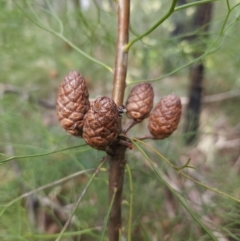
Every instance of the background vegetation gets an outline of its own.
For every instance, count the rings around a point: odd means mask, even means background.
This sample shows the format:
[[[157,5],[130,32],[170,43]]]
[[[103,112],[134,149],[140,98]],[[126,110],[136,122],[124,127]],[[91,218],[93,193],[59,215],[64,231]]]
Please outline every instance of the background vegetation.
[[[73,213],[74,205],[91,180],[93,169],[97,168],[104,154],[85,146],[83,140],[70,136],[61,129],[57,120],[54,106],[59,84],[65,75],[71,70],[77,69],[86,77],[91,98],[101,95],[111,95],[113,75],[107,66],[113,67],[114,62],[116,31],[116,14],[115,3],[111,1],[72,1],[56,0],[48,1],[40,0],[24,1],[0,0],[0,154],[0,240],[56,240],[68,218],[73,214],[71,225],[64,233],[61,240],[100,240],[103,235],[104,219],[109,208],[107,198],[107,166],[106,162],[91,183],[77,210]],[[176,24],[180,22],[191,23],[196,6],[177,11],[152,33],[135,44],[130,50],[127,94],[135,82],[153,80],[156,103],[162,96],[173,92],[181,96],[184,106],[188,92],[188,64],[195,59],[193,54],[205,40],[206,54],[202,60],[207,68],[204,80],[204,95],[198,139],[190,146],[184,146],[182,128],[184,121],[184,113],[178,130],[168,139],[161,141],[146,141],[147,145],[152,146],[176,166],[180,166],[190,159],[190,165],[196,168],[182,171],[196,180],[208,186],[203,186],[186,178],[166,163],[149,148],[143,147],[156,169],[155,173],[148,159],[137,149],[128,152],[128,170],[126,174],[123,198],[123,221],[122,240],[127,240],[129,206],[133,197],[132,240],[212,240],[207,233],[160,180],[159,175],[178,194],[187,206],[216,239],[225,241],[240,240],[240,215],[239,211],[240,193],[239,185],[240,157],[240,97],[239,46],[240,32],[240,6],[237,0],[226,1],[220,0],[214,2],[214,13],[207,39],[199,35],[196,41],[189,41],[182,37],[192,35],[192,30],[188,30],[178,35],[173,34]],[[169,10],[169,1],[163,0],[133,1],[131,13],[131,29],[130,40],[146,31]],[[147,133],[146,122],[131,129],[130,136]],[[81,54],[81,50],[106,65],[102,66]],[[68,179],[54,186],[54,182],[63,178]],[[48,184],[51,186],[38,191],[36,189]],[[32,191],[31,195],[22,196]]]

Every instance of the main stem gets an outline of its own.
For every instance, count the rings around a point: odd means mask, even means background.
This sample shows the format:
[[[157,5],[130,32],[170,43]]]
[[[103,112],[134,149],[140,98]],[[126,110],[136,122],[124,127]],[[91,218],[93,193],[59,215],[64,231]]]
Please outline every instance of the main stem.
[[[118,30],[117,35],[116,54],[115,61],[114,80],[112,94],[112,98],[118,106],[122,105],[123,103],[124,93],[126,85],[127,66],[128,64],[128,53],[125,49],[125,47],[128,43],[129,35],[129,29],[130,7],[130,0],[118,0]]]
[[[113,154],[109,158],[109,167],[110,165],[109,174],[109,204],[111,201],[115,195],[109,219],[108,226],[109,241],[119,241],[119,238],[121,230],[121,210],[122,194],[124,177],[125,159],[125,155],[126,147],[117,144],[112,147],[113,149]],[[125,87],[126,87],[126,81],[128,58],[128,53],[125,49],[125,47],[128,43],[129,35],[129,29],[130,7],[130,0],[118,0],[118,26],[117,37],[116,52],[115,63],[114,80],[112,94],[112,98],[118,106],[121,106],[123,103]]]

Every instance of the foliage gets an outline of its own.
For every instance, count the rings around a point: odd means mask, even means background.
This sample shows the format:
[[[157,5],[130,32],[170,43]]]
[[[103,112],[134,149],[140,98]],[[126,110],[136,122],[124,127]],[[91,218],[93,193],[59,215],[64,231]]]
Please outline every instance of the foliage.
[[[91,96],[108,95],[112,88],[112,71],[115,51],[116,27],[116,12],[114,6],[107,1],[93,1],[88,8],[80,7],[77,1],[10,1],[0,0],[0,50],[1,54],[0,77],[0,135],[0,164],[0,240],[59,240],[62,234],[62,240],[106,240],[104,233],[110,209],[107,200],[107,164],[102,159],[105,153],[95,151],[86,146],[83,140],[68,136],[59,126],[53,108],[57,89],[61,79],[69,70],[78,69],[87,78]],[[239,123],[239,98],[222,103],[206,104],[203,109],[200,141],[193,146],[187,148],[181,141],[182,134],[180,130],[167,140],[154,142],[148,141],[143,143],[133,139],[136,148],[128,153],[125,186],[123,197],[123,219],[122,240],[221,240],[239,240],[239,140],[240,136]],[[176,11],[151,33],[130,46],[129,67],[127,81],[130,86],[143,80],[153,81],[156,101],[163,95],[172,91],[180,95],[186,95],[188,67],[196,61],[193,54],[201,45],[201,41],[207,41],[205,51],[200,59],[207,64],[207,74],[205,84],[205,95],[214,94],[239,88],[240,83],[239,74],[239,12],[240,6],[237,0],[227,1],[219,0],[214,3],[215,10],[210,32],[207,40],[198,35],[198,39],[192,42],[182,38],[191,35],[193,31],[186,31],[182,35],[171,36],[175,24],[182,16],[189,15],[189,22],[195,6],[185,8],[178,6]],[[152,1],[132,1],[130,42],[150,30],[170,9],[169,1]],[[134,136],[145,128],[145,122],[132,130],[131,135]],[[70,227],[63,229],[65,223],[73,214]],[[80,202],[75,214],[72,210],[81,196]],[[51,104],[49,109],[42,105],[43,101]],[[99,166],[98,173],[93,172]],[[53,186],[56,180],[61,181]]]

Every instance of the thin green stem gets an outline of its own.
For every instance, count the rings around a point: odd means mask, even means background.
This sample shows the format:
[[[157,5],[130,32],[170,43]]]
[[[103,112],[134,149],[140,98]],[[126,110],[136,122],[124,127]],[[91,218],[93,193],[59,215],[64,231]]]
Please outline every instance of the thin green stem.
[[[211,2],[220,1],[218,0],[206,0],[202,1],[199,1],[191,3],[186,4],[176,7],[175,6],[174,12],[182,10],[190,7],[194,7],[200,5]]]
[[[227,4],[228,11],[232,10],[231,9],[230,5],[229,0],[226,0]]]
[[[230,199],[239,203],[240,203],[240,200],[234,197],[227,194],[216,189],[202,183],[196,180],[188,175],[181,171],[179,173],[185,177],[201,186],[210,190],[216,193],[226,197]]]
[[[27,238],[27,240],[40,240],[38,239],[45,240],[50,239],[57,238],[59,234],[58,233],[54,234],[33,234],[29,233],[24,235],[24,238]],[[93,231],[99,230],[102,228],[100,227],[93,227],[95,228],[82,229],[84,230],[70,232],[66,232],[61,236],[66,238],[68,237],[79,236],[84,234],[88,234],[92,236]],[[95,234],[94,236],[96,236]]]
[[[220,48],[225,36],[224,37],[225,32],[226,32],[231,28],[235,21],[232,23],[226,28],[226,25],[230,15],[235,8],[240,5],[240,3],[238,4],[236,4],[233,8],[229,10],[226,17],[225,18],[219,34],[218,36],[212,43],[209,47],[203,54],[191,61],[185,64],[162,76],[154,79],[145,80],[133,81],[129,81],[128,80],[127,85],[140,83],[145,82],[152,82],[161,80],[174,74],[186,68],[199,61],[208,55],[213,53],[219,49]]]
[[[165,180],[160,172],[156,167],[153,162],[149,157],[139,145],[135,143],[138,149],[145,157],[148,161],[155,173],[162,183],[164,183],[171,192],[177,199],[187,211],[198,224],[202,227],[212,240],[217,241],[217,240],[211,232],[200,220],[193,212],[188,206],[180,195],[169,185],[167,181],[165,181]]]
[[[220,46],[218,46],[218,47],[214,49],[211,51],[209,50],[205,52],[205,53],[191,61],[186,64],[185,64],[180,67],[175,69],[167,74],[164,75],[158,78],[154,79],[146,80],[142,80],[130,82],[127,83],[127,85],[140,83],[145,82],[152,82],[156,81],[161,80],[174,74],[186,68],[199,61],[204,57],[211,53],[215,52]]]
[[[129,192],[130,190],[129,197],[129,209],[128,226],[128,236],[127,240],[130,241],[131,241],[132,225],[133,208],[133,182],[132,177],[131,170],[128,164],[126,164],[126,166],[129,178]]]
[[[72,146],[74,147],[69,147],[54,151],[50,151],[45,153],[35,154],[28,155],[14,156],[8,158],[0,161],[0,164],[16,159],[20,159],[33,158],[38,157],[45,156],[57,153],[62,152],[69,150],[78,148],[82,147],[86,147],[85,148],[80,150],[82,152],[91,150],[93,148],[91,148],[85,144],[81,144],[83,145]]]
[[[9,234],[5,235],[7,234],[4,235],[0,234],[0,239],[3,240],[7,240],[22,241],[29,241],[27,239],[19,235],[11,235]]]
[[[90,185],[98,173],[102,166],[104,162],[104,159],[99,165],[95,171],[86,185],[84,189],[78,199],[75,205],[75,206],[72,211],[71,215],[68,219],[58,236],[55,241],[59,241],[62,237],[66,229],[69,225],[73,216],[75,213],[79,205],[86,193]]]
[[[190,162],[190,158],[183,166],[177,167],[175,166],[166,158],[159,152],[154,148],[150,145],[147,144],[143,141],[135,138],[131,138],[133,139],[131,140],[135,142],[133,143],[138,142],[145,146],[149,149],[155,153],[161,158],[169,165],[173,168],[178,171],[183,169],[186,168],[191,168],[196,169],[193,167],[188,165]]]
[[[26,17],[33,23],[40,28],[46,31],[51,31],[50,29],[45,26],[44,26],[40,24],[36,21],[31,18],[23,9],[17,2],[18,1],[14,0],[14,2],[16,5],[21,11],[25,16]],[[27,3],[33,13],[37,20],[40,20],[38,16],[34,10],[33,12],[32,6]]]
[[[221,44],[221,41],[222,43],[224,38],[223,34],[220,34],[218,37],[204,53],[198,57],[191,61],[183,65],[178,68],[175,69],[167,74],[164,75],[160,77],[154,79],[144,80],[135,81],[127,82],[127,85],[140,83],[145,82],[152,82],[161,80],[174,74],[186,68],[199,61],[203,58],[210,54],[214,53],[215,52],[220,48]],[[220,42],[217,46],[215,45],[219,42]],[[215,46],[217,47],[214,47]]]
[[[114,188],[112,199],[109,206],[106,217],[105,216],[104,223],[102,233],[100,240],[100,241],[104,241],[104,238],[107,227],[108,222],[109,218],[112,208],[116,195],[117,191],[117,188]]]
[[[134,144],[136,144],[136,142],[136,141],[144,145],[149,149],[154,152],[160,157],[170,166],[176,170],[180,174],[192,181],[203,187],[208,189],[216,193],[231,199],[232,200],[237,202],[240,203],[240,199],[238,199],[229,195],[214,188],[204,184],[196,180],[183,172],[181,169],[183,169],[182,167],[178,168],[176,167],[160,153],[155,149],[152,147],[148,145],[144,142],[136,139],[132,139],[135,141]],[[185,166],[187,167],[189,167],[189,166]],[[137,145],[139,146],[138,143]],[[186,165],[185,163],[184,167],[185,165]]]
[[[97,64],[103,67],[112,73],[114,73],[113,72],[112,68],[100,61],[99,61],[88,54],[79,48],[68,39],[62,34],[63,30],[62,31],[60,27],[60,32],[56,32],[56,31],[50,28],[39,23],[41,20],[36,13],[29,4],[28,2],[28,4],[32,11],[35,17],[38,21],[36,21],[29,16],[24,10],[17,2],[16,0],[14,0],[14,1],[17,6],[27,18],[37,26],[42,29],[58,37],[70,45],[72,48],[85,57],[96,64]]]
[[[2,216],[5,211],[5,210],[18,201],[31,195],[35,193],[43,190],[49,188],[53,187],[57,185],[59,185],[69,180],[79,176],[88,172],[93,171],[93,169],[88,169],[86,170],[80,171],[63,178],[45,185],[42,186],[26,193],[25,193],[14,199],[5,205],[4,206],[3,210],[0,212],[0,216]]]
[[[113,73],[113,69],[107,65],[100,61],[99,61],[91,56],[85,52],[83,51],[74,44],[71,41],[61,34],[56,32],[52,32],[53,34],[61,39],[67,43],[75,50],[82,55],[93,62],[103,67],[112,73]]]
[[[149,236],[148,238],[147,232],[144,227],[143,223],[142,222],[140,217],[139,219],[139,213],[135,212],[132,208],[132,212],[134,216],[138,222],[138,223],[140,226],[142,230],[144,238],[143,240],[145,240],[150,241]],[[126,200],[124,200],[122,204],[125,205],[127,205],[130,209],[130,203]]]
[[[227,30],[225,30],[225,27],[229,18],[230,15],[234,9],[240,5],[240,3],[236,4],[232,9],[230,9],[230,5],[229,4],[228,11],[228,12],[223,24],[223,26],[221,28],[220,35],[223,35],[225,31],[226,32],[230,27],[231,25],[232,27],[232,25],[235,21],[231,24],[229,24],[229,28],[228,26]],[[228,4],[228,1],[227,2]]]
[[[63,33],[64,30],[63,25],[61,20],[55,12],[55,11],[49,1],[50,0],[44,0],[46,1],[48,6],[51,11],[51,16],[52,14],[57,21],[59,25],[59,29],[61,30],[59,30],[60,34],[64,34]]]
[[[231,10],[229,10],[227,14],[223,24],[220,31],[220,35],[222,36],[224,34],[224,30],[227,23],[229,17],[231,13]]]
[[[165,15],[163,18],[162,18],[156,23],[148,30],[144,33],[131,41],[125,46],[125,50],[127,51],[131,48],[134,43],[140,40],[148,35],[152,32],[161,24],[173,13],[177,2],[177,0],[173,0],[172,3],[172,4],[169,10]]]

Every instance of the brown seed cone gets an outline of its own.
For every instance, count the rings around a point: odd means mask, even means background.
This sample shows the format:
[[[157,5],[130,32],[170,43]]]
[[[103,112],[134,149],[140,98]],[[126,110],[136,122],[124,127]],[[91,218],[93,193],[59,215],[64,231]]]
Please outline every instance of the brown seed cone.
[[[119,114],[117,106],[113,100],[105,96],[98,98],[92,102],[89,110],[85,116],[84,119],[83,137],[87,144],[88,144],[94,148],[100,150],[106,150],[106,147],[110,145],[117,137],[121,130],[121,118]]]
[[[90,103],[88,98],[89,96],[87,87],[84,79],[82,75],[76,71],[71,71],[65,77],[63,81],[60,86],[57,98],[56,109],[57,107],[57,113],[61,126],[68,132],[73,135],[78,136],[82,136],[83,122],[84,116],[90,107]]]
[[[148,128],[150,132],[156,140],[157,139],[163,139],[169,136],[173,133],[173,131],[177,129],[178,124],[180,120],[181,114],[181,102],[179,97],[173,94],[170,94],[170,95],[163,97],[160,101],[156,106],[150,115],[149,119]]]
[[[144,84],[139,84],[133,87],[133,88],[130,93],[126,102],[126,106],[127,114],[128,118],[133,119],[138,122],[140,122],[144,119],[148,117],[150,113],[153,106],[153,102],[154,94],[153,89],[151,84],[147,83],[142,83]]]

